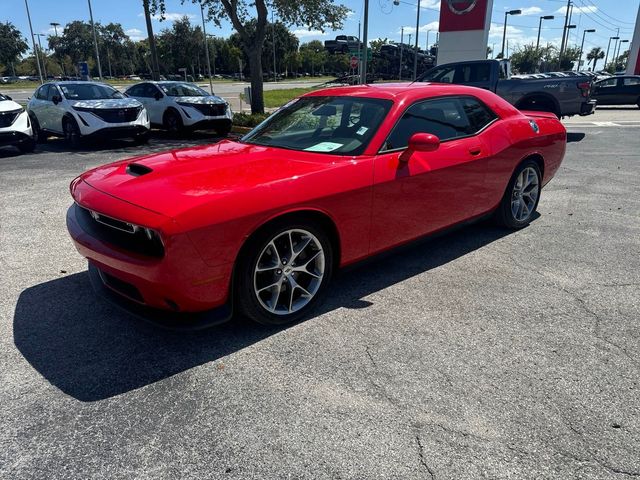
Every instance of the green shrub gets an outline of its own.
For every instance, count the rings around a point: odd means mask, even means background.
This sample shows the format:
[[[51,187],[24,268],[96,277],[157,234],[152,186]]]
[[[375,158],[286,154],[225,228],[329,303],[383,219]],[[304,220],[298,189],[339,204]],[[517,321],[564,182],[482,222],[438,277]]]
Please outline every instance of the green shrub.
[[[244,127],[255,127],[269,116],[269,114],[257,114],[239,113],[235,113],[233,117],[233,124],[237,126]]]

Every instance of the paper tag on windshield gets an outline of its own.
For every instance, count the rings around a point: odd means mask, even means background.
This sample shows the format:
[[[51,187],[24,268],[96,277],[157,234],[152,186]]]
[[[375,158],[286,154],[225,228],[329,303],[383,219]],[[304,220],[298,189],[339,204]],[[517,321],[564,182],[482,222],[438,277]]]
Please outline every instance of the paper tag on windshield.
[[[361,136],[365,134],[368,130],[368,127],[363,126],[359,128],[356,133]]]
[[[322,152],[330,152],[339,148],[343,146],[342,144],[331,142],[322,142],[305,149],[305,151]]]

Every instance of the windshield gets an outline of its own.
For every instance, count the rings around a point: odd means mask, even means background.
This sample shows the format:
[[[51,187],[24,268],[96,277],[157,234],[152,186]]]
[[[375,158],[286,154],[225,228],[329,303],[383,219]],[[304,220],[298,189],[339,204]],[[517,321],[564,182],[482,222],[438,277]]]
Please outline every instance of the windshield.
[[[243,138],[241,142],[258,145],[265,145],[301,151],[318,152],[341,155],[357,155],[362,154],[392,105],[390,100],[368,98],[313,96],[301,98],[287,105],[266,120]]]
[[[59,85],[65,97],[70,100],[88,100],[111,99],[119,99],[124,98],[124,95],[112,87],[103,84],[83,83],[79,83],[77,84],[61,84]]]
[[[183,96],[205,96],[209,95],[206,91],[200,88],[195,85],[188,83],[174,83],[170,84],[158,84],[164,93],[168,96],[174,96],[178,97]]]

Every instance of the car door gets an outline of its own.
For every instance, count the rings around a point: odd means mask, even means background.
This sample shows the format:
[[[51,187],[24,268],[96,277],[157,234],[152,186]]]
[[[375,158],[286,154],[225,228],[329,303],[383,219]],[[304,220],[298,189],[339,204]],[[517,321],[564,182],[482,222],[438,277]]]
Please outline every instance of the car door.
[[[640,105],[640,77],[634,77],[624,77],[620,79],[622,82],[622,96],[623,104],[633,105],[632,104]]]
[[[597,89],[596,92],[596,97],[599,104],[606,105],[615,105],[617,101],[618,91],[618,78],[609,78],[601,81],[596,84]]]
[[[485,207],[484,202],[487,197],[485,177],[491,152],[480,133],[498,117],[474,97],[458,96],[421,101],[410,106],[392,130],[374,164],[374,191],[371,244],[371,252],[376,252],[452,225],[476,215]],[[441,142],[440,147],[434,152],[411,152],[406,149],[410,137],[416,133],[430,133],[438,136]]]
[[[39,125],[41,129],[48,129],[47,124],[47,113],[46,108],[48,104],[47,98],[50,85],[48,84],[44,84],[35,92],[31,104],[31,110],[35,115]]]
[[[146,101],[145,106],[149,115],[151,122],[155,124],[162,124],[164,113],[168,104],[168,98],[160,89],[156,84],[148,83],[145,87],[144,93]]]
[[[62,133],[62,119],[65,113],[65,108],[62,93],[56,85],[51,84],[47,94],[47,100],[46,113],[48,129],[58,133]]]

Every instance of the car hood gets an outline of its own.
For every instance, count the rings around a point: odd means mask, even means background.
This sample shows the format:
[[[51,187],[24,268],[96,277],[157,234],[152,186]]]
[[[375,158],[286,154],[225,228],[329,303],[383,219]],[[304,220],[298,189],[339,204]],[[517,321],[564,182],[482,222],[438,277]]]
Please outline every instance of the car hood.
[[[88,100],[70,100],[71,106],[75,107],[97,109],[108,109],[125,108],[140,107],[142,104],[138,100],[131,98],[124,98],[122,99],[110,99]]]
[[[91,170],[80,176],[83,180],[96,189],[130,203],[169,217],[175,218],[184,212],[224,197],[226,202],[230,196],[242,194],[253,189],[264,189],[266,195],[272,195],[274,185],[298,180],[305,176],[349,161],[350,157],[329,156],[240,143],[226,140],[216,144],[171,151],[125,160]]]
[[[22,108],[19,104],[14,101],[10,100],[2,100],[4,101],[0,101],[0,112],[14,111]]]
[[[225,100],[218,96],[214,95],[210,95],[208,96],[192,96],[174,97],[177,103],[178,102],[193,104],[220,104],[226,103]]]

